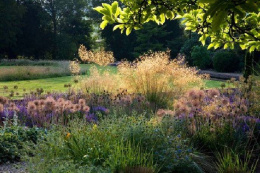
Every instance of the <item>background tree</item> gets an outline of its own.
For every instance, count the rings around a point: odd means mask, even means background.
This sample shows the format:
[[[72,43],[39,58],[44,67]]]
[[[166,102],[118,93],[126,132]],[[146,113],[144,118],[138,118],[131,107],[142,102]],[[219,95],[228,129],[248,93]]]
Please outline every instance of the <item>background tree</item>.
[[[84,0],[18,0],[0,0],[0,17],[1,21],[0,26],[0,55],[4,58],[16,58],[21,55],[23,58],[46,59],[73,59],[77,54],[77,50],[80,44],[83,44],[90,49],[92,42],[91,34],[92,30],[91,22],[86,17],[87,8],[89,8],[88,1]]]
[[[140,55],[150,50],[155,51],[162,51],[168,48],[172,50],[171,53],[172,57],[176,57],[179,52],[183,42],[183,30],[180,26],[178,21],[168,21],[163,28],[151,23],[146,24],[142,30],[135,31],[130,35],[128,36],[121,34],[119,30],[113,31],[113,25],[110,25],[100,32],[103,39],[105,43],[104,47],[108,50],[113,52],[117,61],[125,58],[129,60],[133,60]],[[97,24],[101,22],[101,14],[97,13],[92,9],[88,10],[87,16],[92,19],[93,23]],[[90,4],[93,6],[99,6],[106,2],[112,3],[114,1],[96,0],[92,0]]]
[[[51,27],[50,25],[51,19],[50,17],[42,7],[40,2],[39,1],[31,0],[23,0],[22,2],[23,8],[24,6],[25,12],[23,16],[22,15],[21,23],[20,27],[21,31],[18,35],[16,44],[19,54],[19,55],[27,57],[32,57],[36,59],[44,59],[51,51],[50,45],[52,44],[52,40],[51,39],[53,35],[51,31]]]
[[[155,51],[165,51],[168,47],[171,51],[171,57],[175,58],[180,51],[180,49],[183,43],[184,38],[183,31],[180,27],[178,21],[166,21],[165,25],[161,27],[162,26],[158,26],[154,23],[146,23],[143,28],[142,30],[139,30],[135,32],[137,36],[137,38],[134,50],[135,57],[137,57],[142,54],[150,50]]]
[[[106,50],[112,51],[113,52],[116,59],[117,60],[126,59],[130,60],[134,60],[135,58],[134,53],[134,49],[136,45],[136,34],[135,32],[129,36],[124,35],[118,30],[113,32],[112,30],[113,26],[108,26],[106,29],[102,30],[101,35],[105,40],[106,46]]]
[[[0,29],[0,54],[2,54],[2,56],[7,55],[8,58],[12,58],[16,57],[17,53],[16,47],[17,35],[22,32],[20,27],[22,18],[22,17],[25,11],[24,7],[19,5],[16,0],[1,0],[0,3],[0,22],[1,20]]]
[[[43,6],[46,11],[50,14],[52,20],[53,42],[53,59],[67,59],[67,56],[71,57],[75,56],[77,52],[77,48],[78,48],[80,44],[84,44],[88,49],[91,44],[91,38],[90,34],[92,30],[91,27],[91,23],[86,18],[86,10],[88,6],[87,1],[83,0],[76,0],[78,1],[70,0],[47,0],[42,2]]]

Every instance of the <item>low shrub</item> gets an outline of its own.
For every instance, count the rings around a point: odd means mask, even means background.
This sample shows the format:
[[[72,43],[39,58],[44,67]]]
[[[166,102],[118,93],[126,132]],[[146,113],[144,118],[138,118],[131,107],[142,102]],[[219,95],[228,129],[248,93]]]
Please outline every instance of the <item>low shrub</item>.
[[[216,71],[221,72],[240,72],[242,70],[241,63],[241,57],[232,51],[230,50],[220,50],[215,53],[213,59],[213,66]]]
[[[194,46],[192,49],[191,56],[192,62],[193,60],[193,65],[198,67],[198,68],[203,70],[208,69],[212,67],[212,62],[211,55],[212,57],[211,53],[212,54],[209,50],[208,51],[206,47],[202,46]]]
[[[27,59],[12,59],[10,60],[6,59],[2,59],[1,61],[0,59],[0,66],[59,66],[60,63],[66,63],[66,61],[55,61],[45,60],[41,60],[35,61]]]
[[[27,151],[26,149],[29,145],[36,144],[42,133],[39,129],[35,128],[30,128],[19,126],[18,125],[18,124],[14,122],[18,120],[12,120],[14,121],[11,125],[7,123],[6,121],[4,126],[0,126],[0,164],[2,164],[8,162],[13,162],[20,161],[22,157],[26,155]]]
[[[199,35],[196,33],[191,33],[190,37],[191,38],[187,39],[186,40],[181,48],[180,53],[184,54],[189,65],[193,65],[194,63],[192,58],[191,57],[191,53],[194,46],[201,46],[201,42],[199,42]]]

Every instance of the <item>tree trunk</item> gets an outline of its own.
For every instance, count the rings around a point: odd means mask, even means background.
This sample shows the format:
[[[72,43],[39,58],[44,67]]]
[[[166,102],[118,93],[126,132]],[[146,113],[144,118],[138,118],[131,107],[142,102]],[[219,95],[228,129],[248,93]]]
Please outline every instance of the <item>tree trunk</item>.
[[[244,76],[246,80],[247,83],[247,81],[249,77],[249,76],[253,74],[253,65],[254,57],[254,53],[249,53],[251,52],[247,51],[245,57],[245,63]]]

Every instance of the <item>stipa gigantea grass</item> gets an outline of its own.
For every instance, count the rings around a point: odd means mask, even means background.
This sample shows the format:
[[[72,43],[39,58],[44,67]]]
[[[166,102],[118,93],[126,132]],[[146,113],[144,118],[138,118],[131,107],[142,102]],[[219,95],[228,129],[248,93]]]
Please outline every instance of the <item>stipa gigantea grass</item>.
[[[109,70],[100,71],[96,66],[92,66],[89,71],[90,71],[90,75],[82,80],[81,85],[81,89],[82,87],[83,91],[86,91],[90,93],[101,93],[105,91],[114,92],[116,92],[120,87],[120,82],[118,76],[119,75],[114,74],[108,69]]]
[[[78,51],[80,59],[85,62],[93,63],[97,64],[101,66],[105,66],[109,64],[114,62],[115,60],[114,56],[112,52],[100,51],[96,52],[88,51],[84,45],[81,45]]]
[[[169,100],[176,98],[186,91],[190,88],[195,87],[203,87],[203,79],[206,76],[199,75],[197,70],[193,68],[189,68],[184,61],[183,56],[177,59],[171,60],[169,52],[157,52],[153,53],[145,54],[133,63],[127,61],[123,62],[119,65],[119,74],[124,85],[124,87],[131,91],[131,92],[144,94],[148,100],[156,104],[156,106],[168,105]]]

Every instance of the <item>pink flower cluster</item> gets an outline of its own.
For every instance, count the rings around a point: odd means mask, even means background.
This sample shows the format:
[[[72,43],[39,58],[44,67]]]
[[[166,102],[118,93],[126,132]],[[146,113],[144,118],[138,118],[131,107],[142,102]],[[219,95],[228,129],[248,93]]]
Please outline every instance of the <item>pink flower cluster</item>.
[[[89,112],[90,108],[90,107],[86,105],[86,100],[80,98],[77,104],[73,104],[70,100],[66,100],[62,98],[60,98],[56,100],[52,97],[50,96],[45,99],[36,100],[28,102],[27,108],[27,112],[31,115],[40,114],[45,114],[45,115],[52,112],[56,114],[73,113],[81,111],[87,113]]]
[[[207,91],[201,90],[191,90],[183,97],[177,101],[174,105],[175,110],[175,114],[178,116],[189,115],[194,115],[214,118],[217,116],[229,117],[230,116],[234,117],[235,116],[239,116],[246,115],[248,108],[247,100],[239,96],[233,95],[230,97],[228,97],[220,93],[218,89],[212,89]]]
[[[14,111],[18,112],[19,110],[15,103],[9,101],[8,98],[0,96],[0,113],[3,113],[6,107],[8,111]]]

